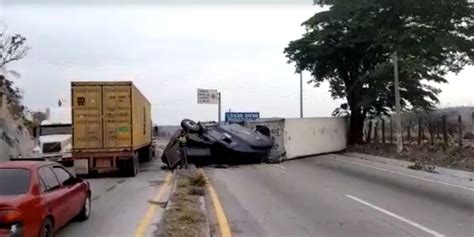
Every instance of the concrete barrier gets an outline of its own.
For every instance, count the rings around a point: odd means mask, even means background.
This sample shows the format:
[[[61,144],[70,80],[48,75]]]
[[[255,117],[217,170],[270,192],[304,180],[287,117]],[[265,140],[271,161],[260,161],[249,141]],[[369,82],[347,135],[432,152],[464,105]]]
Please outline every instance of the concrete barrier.
[[[333,152],[341,151],[345,149],[347,144],[347,117],[324,117],[322,118],[296,118],[284,119],[280,118],[262,119],[247,122],[247,126],[252,129],[261,130],[265,126],[274,143],[269,159],[274,162],[279,162],[283,160]]]

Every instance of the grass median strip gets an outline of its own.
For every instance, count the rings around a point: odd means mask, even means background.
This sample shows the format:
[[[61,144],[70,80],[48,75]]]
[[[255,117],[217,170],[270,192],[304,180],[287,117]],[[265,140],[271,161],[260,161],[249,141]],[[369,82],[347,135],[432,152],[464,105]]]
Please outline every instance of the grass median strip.
[[[176,173],[176,189],[174,192],[159,224],[155,236],[160,237],[203,237],[207,235],[205,231],[207,223],[205,210],[201,209],[201,198],[205,193],[206,180],[204,176],[194,168],[189,170],[178,170]]]

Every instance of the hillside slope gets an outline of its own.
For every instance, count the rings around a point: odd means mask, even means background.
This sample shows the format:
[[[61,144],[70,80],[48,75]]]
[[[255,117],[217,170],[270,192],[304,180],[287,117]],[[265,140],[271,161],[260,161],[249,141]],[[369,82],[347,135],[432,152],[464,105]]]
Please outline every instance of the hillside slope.
[[[9,159],[11,157],[19,157],[20,155],[23,157],[27,157],[32,155],[31,153],[34,147],[34,141],[32,137],[26,128],[21,121],[15,120],[12,117],[7,111],[0,108],[0,161],[4,161]]]

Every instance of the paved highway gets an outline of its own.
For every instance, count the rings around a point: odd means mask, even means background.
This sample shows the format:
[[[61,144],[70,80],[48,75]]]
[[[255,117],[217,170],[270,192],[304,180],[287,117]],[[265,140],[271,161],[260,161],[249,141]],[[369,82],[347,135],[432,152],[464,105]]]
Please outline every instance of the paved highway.
[[[325,155],[317,157],[295,160],[276,165],[268,164],[245,166],[223,169],[205,169],[218,195],[224,209],[233,236],[390,236],[474,236],[474,184],[446,177],[438,177],[434,174],[338,155]],[[216,220],[211,220],[216,230]]]
[[[129,237],[134,236],[139,237],[146,236],[154,230],[153,226],[146,225],[140,234],[139,225],[144,222],[151,224],[158,221],[156,219],[146,220],[145,216],[150,212],[150,205],[149,201],[155,197],[158,191],[162,186],[168,173],[160,169],[162,163],[156,160],[154,162],[142,164],[140,168],[141,172],[135,178],[111,177],[105,177],[91,178],[87,179],[91,184],[93,196],[92,201],[92,211],[90,219],[84,222],[75,222],[71,223],[59,231],[55,236],[60,237],[107,237],[111,236],[118,237]],[[161,208],[156,211],[160,212]]]

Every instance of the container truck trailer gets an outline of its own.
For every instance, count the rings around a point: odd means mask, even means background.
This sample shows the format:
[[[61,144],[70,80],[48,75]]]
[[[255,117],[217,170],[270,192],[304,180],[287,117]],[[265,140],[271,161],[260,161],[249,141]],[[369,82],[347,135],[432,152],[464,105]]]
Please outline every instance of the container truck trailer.
[[[151,108],[151,104],[131,82],[71,82],[72,100],[72,156],[76,173],[81,174],[117,169],[129,176],[136,176],[139,171],[139,161],[149,161],[153,158]]]

